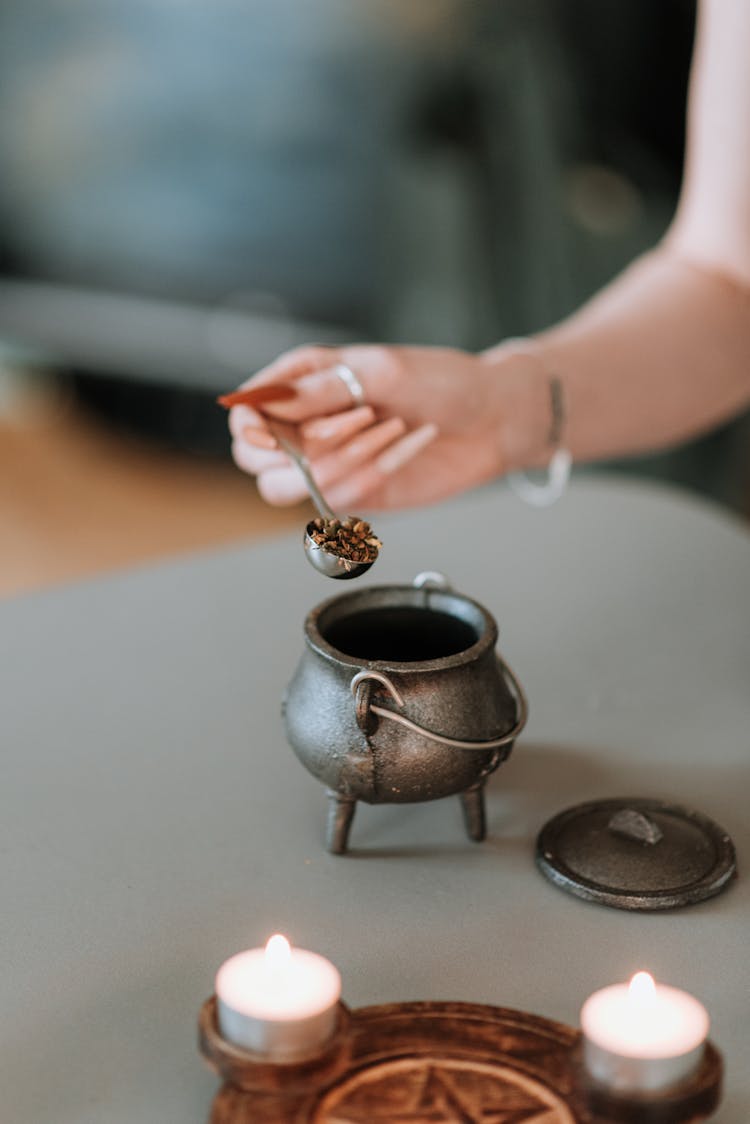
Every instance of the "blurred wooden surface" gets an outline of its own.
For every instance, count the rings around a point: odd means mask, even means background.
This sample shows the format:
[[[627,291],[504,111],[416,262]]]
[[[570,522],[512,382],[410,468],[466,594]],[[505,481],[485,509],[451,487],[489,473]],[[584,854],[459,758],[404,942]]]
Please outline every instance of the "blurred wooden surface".
[[[0,374],[0,596],[6,596],[205,547],[278,533],[302,524],[306,508],[273,509],[260,499],[253,481],[230,464],[168,450],[109,429],[82,409],[71,395],[50,379],[20,380]]]

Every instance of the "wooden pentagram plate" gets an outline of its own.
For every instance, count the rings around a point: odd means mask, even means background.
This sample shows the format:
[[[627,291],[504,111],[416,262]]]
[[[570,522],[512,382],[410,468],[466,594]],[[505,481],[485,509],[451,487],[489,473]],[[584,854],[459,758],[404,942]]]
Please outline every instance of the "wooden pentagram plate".
[[[350,1009],[339,1002],[336,1031],[318,1053],[287,1063],[274,1063],[227,1042],[218,1030],[215,995],[204,1003],[199,1017],[200,1050],[224,1080],[212,1104],[209,1124],[514,1124],[685,1124],[710,1117],[720,1101],[723,1067],[721,1055],[709,1041],[699,1069],[678,1086],[660,1093],[620,1095],[590,1082],[581,1066],[581,1033],[565,1025],[517,1010],[459,1002],[417,1002]]]
[[[522,1012],[474,1004],[425,1002],[378,1006],[355,1010],[352,1022],[352,1054],[347,1070],[315,1099],[309,1118],[311,1124],[452,1124],[586,1124],[590,1117],[578,1102],[570,1059],[579,1034],[569,1027]]]

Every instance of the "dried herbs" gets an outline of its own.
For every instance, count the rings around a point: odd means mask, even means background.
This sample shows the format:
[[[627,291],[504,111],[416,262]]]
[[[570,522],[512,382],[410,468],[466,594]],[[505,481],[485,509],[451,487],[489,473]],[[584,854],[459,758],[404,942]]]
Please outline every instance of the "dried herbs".
[[[368,522],[352,517],[342,520],[317,517],[309,526],[308,533],[313,542],[321,549],[338,556],[344,564],[370,563],[374,562],[382,545],[381,541],[374,535]]]

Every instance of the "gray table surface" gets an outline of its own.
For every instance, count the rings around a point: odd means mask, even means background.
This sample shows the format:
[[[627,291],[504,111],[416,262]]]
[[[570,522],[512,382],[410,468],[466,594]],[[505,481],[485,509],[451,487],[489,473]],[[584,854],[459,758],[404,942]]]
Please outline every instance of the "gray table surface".
[[[493,777],[488,792],[489,839],[478,845],[466,841],[457,798],[424,805],[360,807],[354,822],[351,855],[335,858],[324,851],[325,795],[284,742],[278,702],[302,649],[302,620],[311,606],[341,590],[306,567],[295,538],[210,552],[0,604],[2,775],[0,783],[0,1034],[0,1118],[13,1124],[202,1123],[217,1083],[195,1050],[195,1019],[222,960],[279,930],[337,963],[350,1006],[409,999],[459,999],[515,1007],[573,1024],[588,993],[646,967],[662,980],[690,990],[707,1005],[727,1066],[726,1097],[715,1119],[726,1124],[750,1121],[750,888],[741,871],[750,845],[750,533],[724,512],[677,491],[593,476],[581,479],[554,509],[536,512],[499,486],[427,511],[377,519],[386,546],[365,584],[403,583],[423,569],[439,569],[491,611],[500,624],[500,649],[528,691],[532,717],[511,758]],[[718,899],[672,913],[631,914],[584,903],[551,886],[533,866],[534,837],[550,815],[581,800],[622,795],[665,797],[701,809],[730,832],[738,848],[741,877]]]

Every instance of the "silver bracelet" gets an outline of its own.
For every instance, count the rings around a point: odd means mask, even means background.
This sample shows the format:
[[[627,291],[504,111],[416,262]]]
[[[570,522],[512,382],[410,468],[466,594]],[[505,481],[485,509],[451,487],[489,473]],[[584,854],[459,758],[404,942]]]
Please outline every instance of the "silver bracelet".
[[[510,485],[519,497],[529,504],[539,508],[550,506],[559,500],[566,490],[570,478],[572,466],[572,454],[563,444],[566,415],[563,383],[558,376],[547,374],[550,398],[550,430],[548,440],[553,452],[546,468],[547,478],[541,483],[531,479],[525,471],[508,472],[507,478]],[[541,365],[540,358],[533,342],[526,338],[514,338],[504,341],[511,350],[532,356]]]

